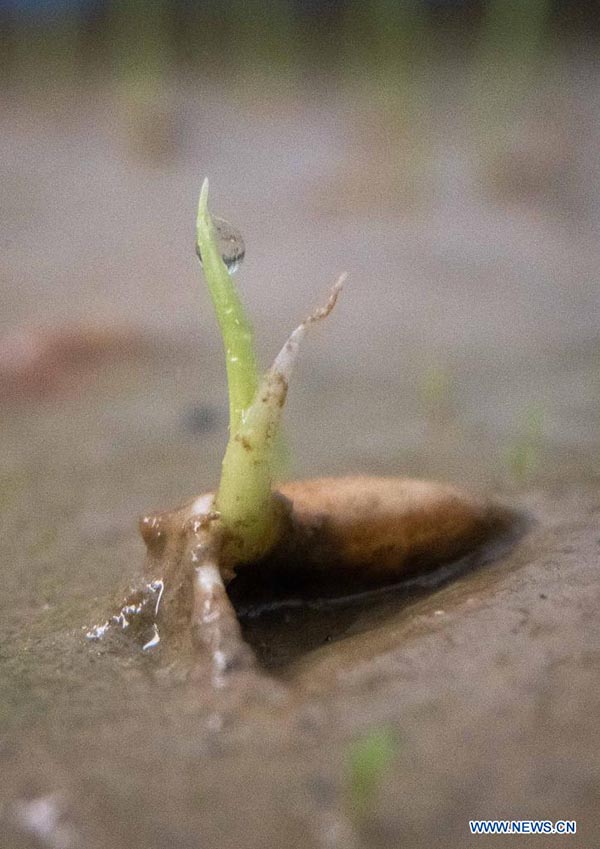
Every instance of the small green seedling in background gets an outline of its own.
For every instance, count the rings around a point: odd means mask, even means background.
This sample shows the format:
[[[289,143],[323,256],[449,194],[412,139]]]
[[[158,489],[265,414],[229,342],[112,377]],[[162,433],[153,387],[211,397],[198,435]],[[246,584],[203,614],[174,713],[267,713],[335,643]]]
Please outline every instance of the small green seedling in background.
[[[472,108],[484,146],[484,156],[488,159],[514,143],[514,119],[519,117],[519,107],[538,88],[542,71],[547,74],[548,64],[543,62],[549,43],[549,26],[554,4],[549,0],[521,0],[517,4],[511,0],[489,0],[485,3],[481,31],[473,57],[471,90]]]
[[[545,42],[554,4],[551,0],[523,0],[516,4],[511,0],[487,0],[483,19],[483,31],[480,37],[479,50],[486,56],[493,67],[497,68],[501,60],[505,63],[509,63],[513,72],[520,68],[524,70],[530,69],[538,60]]]
[[[452,395],[453,385],[452,376],[448,368],[438,365],[434,365],[427,368],[423,374],[420,392],[427,417],[436,420],[447,418],[452,405]]]
[[[372,808],[380,788],[386,776],[397,753],[398,747],[397,739],[392,729],[385,727],[372,729],[364,736],[354,741],[348,749],[346,785],[348,800],[353,815],[359,818],[364,817]]]
[[[540,456],[543,440],[543,423],[544,419],[543,408],[536,406],[532,406],[526,411],[522,421],[521,432],[514,440],[508,454],[508,462],[512,473],[519,482],[525,482],[536,472],[540,462]]]

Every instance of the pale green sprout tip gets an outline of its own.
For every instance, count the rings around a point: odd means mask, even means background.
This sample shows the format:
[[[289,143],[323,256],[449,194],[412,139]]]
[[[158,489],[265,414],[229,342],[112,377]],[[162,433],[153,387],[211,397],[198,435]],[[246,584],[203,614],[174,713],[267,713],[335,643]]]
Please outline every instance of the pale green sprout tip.
[[[219,324],[225,349],[230,408],[230,428],[235,431],[241,422],[243,411],[250,405],[257,391],[259,376],[254,349],[253,330],[246,316],[235,285],[221,256],[211,216],[208,210],[208,179],[204,179],[199,200],[196,229],[197,233],[197,245],[201,254],[204,273]]]

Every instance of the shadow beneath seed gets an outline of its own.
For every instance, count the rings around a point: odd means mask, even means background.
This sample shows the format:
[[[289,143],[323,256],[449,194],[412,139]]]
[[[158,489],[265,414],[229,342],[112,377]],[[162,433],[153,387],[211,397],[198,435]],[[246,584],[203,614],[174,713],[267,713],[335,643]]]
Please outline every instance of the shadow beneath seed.
[[[326,644],[382,627],[403,608],[416,600],[432,594],[456,580],[492,564],[506,555],[534,524],[532,517],[523,513],[506,511],[489,536],[471,551],[457,560],[432,567],[392,584],[374,586],[349,582],[334,585],[296,577],[259,582],[246,574],[236,577],[227,589],[241,623],[244,637],[252,647],[261,666],[271,673],[284,673],[287,666],[306,654]]]

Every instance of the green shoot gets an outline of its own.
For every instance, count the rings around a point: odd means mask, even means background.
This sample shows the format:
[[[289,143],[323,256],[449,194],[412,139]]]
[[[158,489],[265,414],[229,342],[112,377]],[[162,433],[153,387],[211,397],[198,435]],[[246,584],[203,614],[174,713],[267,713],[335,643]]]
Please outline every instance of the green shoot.
[[[439,420],[447,416],[451,408],[452,384],[452,376],[449,369],[440,365],[430,365],[424,372],[421,384],[421,395],[426,414],[430,419]]]
[[[328,315],[335,303],[342,279],[336,285],[326,306],[318,310],[294,331],[268,372],[259,380],[252,332],[234,283],[221,256],[212,219],[208,210],[208,183],[205,179],[200,196],[197,223],[197,244],[202,260],[204,273],[216,313],[225,348],[230,410],[229,439],[222,466],[221,478],[214,505],[223,531],[229,557],[239,563],[258,559],[269,551],[277,541],[282,530],[282,505],[272,491],[273,466],[277,451],[277,436],[289,381],[300,343],[309,324]]]
[[[525,412],[521,427],[521,432],[514,440],[508,454],[508,462],[513,475],[519,482],[523,483],[534,475],[539,465],[543,440],[544,412],[540,406],[531,406]]]
[[[200,195],[197,222],[197,242],[202,258],[204,274],[215,310],[225,349],[230,411],[230,429],[233,434],[240,426],[243,414],[253,401],[258,388],[259,376],[254,347],[253,330],[248,320],[234,283],[221,256],[208,206],[208,180],[204,179]]]
[[[384,727],[372,729],[363,737],[353,742],[348,753],[347,778],[347,788],[349,796],[349,802],[355,815],[361,818],[367,814],[374,803],[376,795],[397,752],[397,741],[396,737],[391,729]]]

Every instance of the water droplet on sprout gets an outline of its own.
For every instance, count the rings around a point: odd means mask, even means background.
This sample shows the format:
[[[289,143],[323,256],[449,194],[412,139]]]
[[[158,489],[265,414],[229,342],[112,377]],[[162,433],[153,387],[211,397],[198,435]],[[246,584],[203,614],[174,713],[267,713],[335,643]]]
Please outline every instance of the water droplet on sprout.
[[[227,268],[230,275],[234,274],[243,260],[245,255],[245,245],[240,231],[224,219],[213,216],[213,221],[222,258]],[[198,245],[196,246],[196,252],[202,265],[202,259]]]

